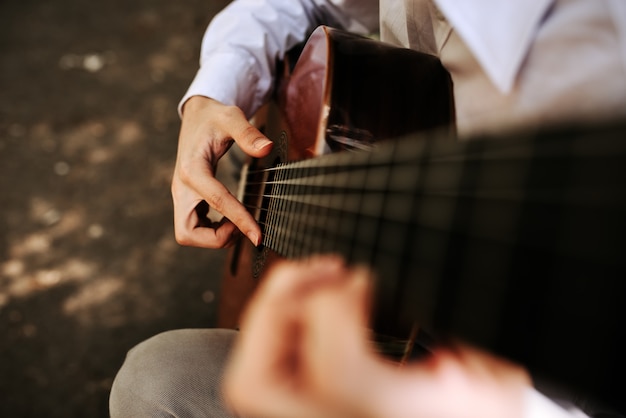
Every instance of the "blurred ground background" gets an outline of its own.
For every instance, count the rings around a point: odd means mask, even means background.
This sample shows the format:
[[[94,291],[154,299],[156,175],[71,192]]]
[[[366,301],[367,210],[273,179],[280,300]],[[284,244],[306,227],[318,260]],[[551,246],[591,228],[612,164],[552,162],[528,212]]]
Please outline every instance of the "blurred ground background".
[[[114,376],[130,347],[155,333],[170,329],[213,325],[224,252],[179,247],[174,241],[169,186],[175,155],[179,121],[175,106],[196,72],[202,33],[212,16],[229,2],[225,0],[104,0],[89,2],[78,0],[0,0],[0,417],[108,417],[108,393]]]

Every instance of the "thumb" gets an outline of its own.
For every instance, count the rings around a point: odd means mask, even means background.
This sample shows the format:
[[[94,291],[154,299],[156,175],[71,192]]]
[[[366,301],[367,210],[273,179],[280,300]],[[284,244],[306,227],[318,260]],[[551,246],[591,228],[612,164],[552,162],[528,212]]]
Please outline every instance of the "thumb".
[[[233,126],[233,139],[245,153],[253,157],[260,158],[268,155],[273,147],[273,142],[269,139],[259,130],[248,122],[247,120],[240,120],[239,126]]]

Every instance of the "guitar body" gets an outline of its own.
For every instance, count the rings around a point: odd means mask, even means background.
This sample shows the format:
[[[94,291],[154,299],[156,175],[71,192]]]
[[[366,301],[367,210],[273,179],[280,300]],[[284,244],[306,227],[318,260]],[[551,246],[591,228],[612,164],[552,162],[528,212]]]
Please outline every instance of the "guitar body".
[[[293,71],[288,71],[278,83],[276,105],[267,116],[263,127],[267,136],[275,140],[275,152],[265,160],[254,162],[258,166],[270,166],[279,161],[297,161],[339,151],[370,149],[374,142],[414,132],[435,129],[454,131],[454,108],[451,79],[437,58],[411,50],[397,47],[364,37],[322,26],[315,30],[302,50]],[[242,310],[258,283],[260,272],[280,256],[271,250],[259,251],[244,239],[228,256],[226,273],[222,284],[217,326],[229,328],[236,327]],[[248,206],[259,206],[253,200]],[[251,200],[258,199],[253,191]]]

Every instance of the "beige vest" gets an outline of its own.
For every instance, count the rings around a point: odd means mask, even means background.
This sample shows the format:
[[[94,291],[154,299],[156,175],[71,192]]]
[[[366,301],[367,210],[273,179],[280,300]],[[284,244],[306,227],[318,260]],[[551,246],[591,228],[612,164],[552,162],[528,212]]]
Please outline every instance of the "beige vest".
[[[618,28],[606,0],[556,0],[536,29],[535,39],[519,68],[511,92],[503,92],[495,86],[459,35],[450,25],[431,0],[381,0],[380,15],[382,40],[439,56],[453,78],[458,130],[461,135],[469,135],[481,132],[498,131],[554,122],[588,120],[626,114],[626,74],[624,49],[626,27]]]

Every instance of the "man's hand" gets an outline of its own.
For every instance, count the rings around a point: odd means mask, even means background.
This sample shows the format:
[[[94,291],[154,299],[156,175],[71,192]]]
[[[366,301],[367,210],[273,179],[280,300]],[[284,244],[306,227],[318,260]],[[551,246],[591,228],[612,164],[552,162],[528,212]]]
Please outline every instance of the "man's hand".
[[[253,157],[262,157],[267,155],[272,147],[272,142],[257,129],[249,123],[242,111],[238,107],[224,105],[214,100],[199,96],[194,96],[185,103],[179,140],[176,164],[172,184],[172,193],[174,205],[174,221],[176,241],[183,245],[211,248],[227,247],[233,243],[240,231],[250,239],[255,246],[261,243],[261,232],[258,225],[250,214],[236,198],[214,177],[218,160],[228,151],[233,142],[237,143],[244,152]],[[206,216],[211,207],[226,217],[220,222],[211,222]]]
[[[319,257],[301,262],[285,262],[271,270],[253,298],[242,320],[241,332],[225,376],[225,397],[236,413],[246,416],[257,416],[313,418],[344,417],[383,418],[448,417],[483,418],[521,417],[523,412],[523,394],[530,384],[528,376],[522,368],[470,347],[460,346],[437,349],[424,361],[400,366],[381,357],[374,351],[368,337],[370,278],[367,270],[348,268],[337,257]]]

